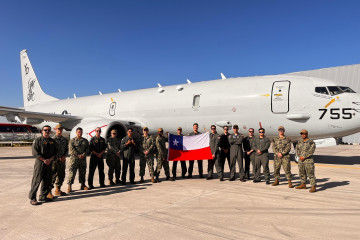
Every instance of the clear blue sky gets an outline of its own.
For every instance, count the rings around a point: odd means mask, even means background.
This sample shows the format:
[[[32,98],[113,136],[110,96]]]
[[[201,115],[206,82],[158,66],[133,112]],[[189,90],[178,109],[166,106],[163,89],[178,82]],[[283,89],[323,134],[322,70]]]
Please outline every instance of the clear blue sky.
[[[299,1],[283,0],[216,0],[183,0],[179,1],[159,0],[133,0],[123,1],[117,0],[97,1],[91,0],[63,1],[37,0],[2,0],[0,4],[0,79],[1,83],[0,106],[23,107],[19,55],[21,49],[27,49],[29,56],[38,78],[45,92],[60,99],[70,97],[75,93],[78,97],[97,94],[100,89],[103,93],[116,92],[119,87],[125,91],[156,86],[158,81],[163,85],[184,83],[188,77],[193,82],[220,78],[220,71],[229,77],[275,74],[360,63],[360,13],[360,1],[352,0],[303,0]]]

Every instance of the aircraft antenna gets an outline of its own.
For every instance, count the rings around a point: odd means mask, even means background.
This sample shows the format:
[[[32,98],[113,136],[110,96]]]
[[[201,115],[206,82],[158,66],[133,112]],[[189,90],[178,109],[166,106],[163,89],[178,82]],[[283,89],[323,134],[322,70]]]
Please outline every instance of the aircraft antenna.
[[[220,74],[222,78],[222,79],[226,79],[225,75],[222,73],[220,73]]]
[[[192,83],[188,78],[187,80],[187,84],[190,85]]]

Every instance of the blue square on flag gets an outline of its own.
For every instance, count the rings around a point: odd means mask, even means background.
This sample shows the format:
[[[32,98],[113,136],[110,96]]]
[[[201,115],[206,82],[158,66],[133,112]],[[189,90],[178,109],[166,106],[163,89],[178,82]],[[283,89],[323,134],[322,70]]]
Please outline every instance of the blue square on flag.
[[[170,134],[169,140],[169,144],[170,148],[178,150],[183,150],[183,136],[178,135],[174,135]]]

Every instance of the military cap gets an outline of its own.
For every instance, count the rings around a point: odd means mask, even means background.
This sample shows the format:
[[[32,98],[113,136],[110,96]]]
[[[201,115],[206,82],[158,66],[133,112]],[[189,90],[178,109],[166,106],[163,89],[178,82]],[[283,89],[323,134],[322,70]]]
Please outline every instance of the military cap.
[[[158,132],[162,132],[163,130],[163,128],[158,128]]]
[[[234,126],[233,124],[233,129],[238,129],[239,128],[237,124],[235,124]]]
[[[177,130],[182,130],[182,127],[178,127]]]
[[[306,129],[302,129],[300,132],[300,134],[303,133],[308,134],[308,131]]]
[[[117,130],[114,129],[110,132],[113,133],[117,133]]]
[[[284,130],[286,129],[282,126],[280,126],[279,125],[278,130]]]
[[[57,124],[54,129],[63,129],[64,128],[61,124]]]
[[[144,127],[143,130],[144,131],[149,131],[148,127]]]

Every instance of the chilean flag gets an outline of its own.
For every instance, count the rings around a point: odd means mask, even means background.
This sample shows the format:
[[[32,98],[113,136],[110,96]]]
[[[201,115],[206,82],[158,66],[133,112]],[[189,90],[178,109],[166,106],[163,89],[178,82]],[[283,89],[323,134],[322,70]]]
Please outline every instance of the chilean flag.
[[[168,151],[168,161],[175,161],[196,160],[205,160],[212,159],[212,155],[211,150],[209,145],[210,141],[209,133],[204,133],[197,135],[189,136],[185,136],[169,134],[168,139],[169,146]]]

